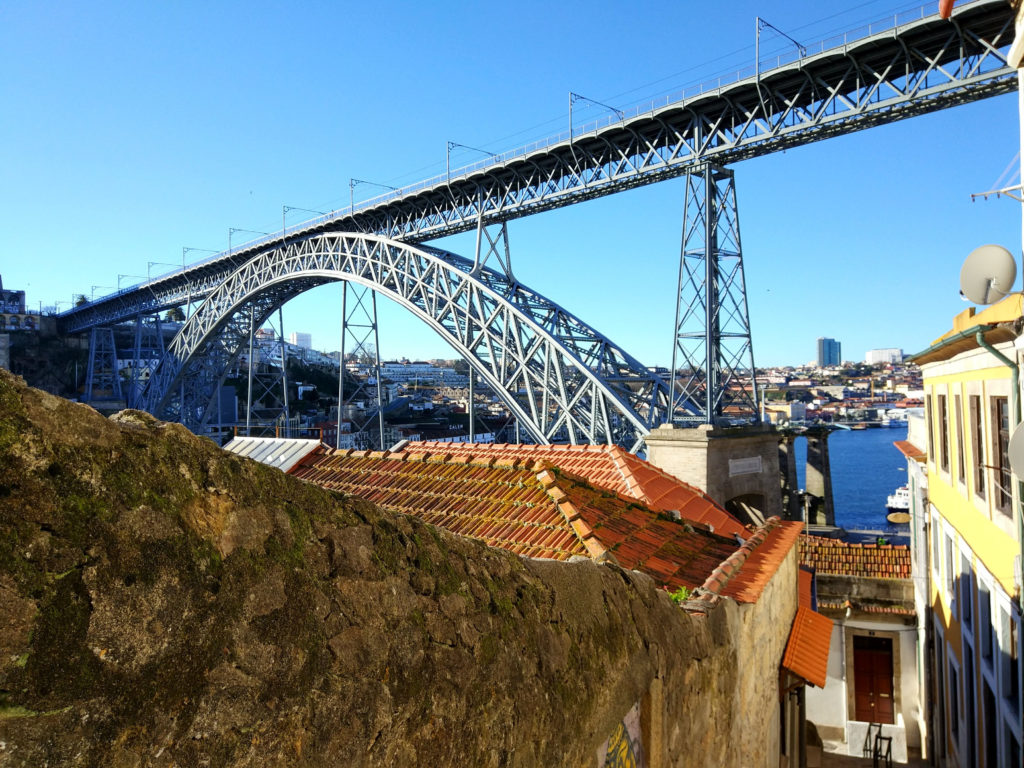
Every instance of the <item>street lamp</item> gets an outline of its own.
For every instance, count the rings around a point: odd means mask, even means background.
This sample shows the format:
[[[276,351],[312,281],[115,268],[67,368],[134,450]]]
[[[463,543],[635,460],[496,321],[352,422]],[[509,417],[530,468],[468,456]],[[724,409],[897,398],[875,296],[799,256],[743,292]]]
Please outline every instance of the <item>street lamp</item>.
[[[95,296],[95,291],[99,288],[112,291],[115,290],[113,286],[93,285],[91,288],[91,295],[90,300],[94,300]]]
[[[283,205],[282,208],[282,240],[283,242],[286,232],[286,214],[290,211],[297,210],[327,216],[327,212],[320,211],[293,206]]]
[[[257,231],[248,229],[240,228],[229,228],[229,241],[228,256],[231,256],[232,246],[231,242],[233,233],[238,232],[243,232],[260,235],[269,235],[269,232]]]
[[[448,182],[450,183],[450,151],[454,148],[458,147],[470,150],[487,155],[496,159],[500,156],[495,153],[485,150],[460,143],[451,141],[448,141],[446,151],[446,174]]]
[[[397,191],[397,188],[392,186],[365,180],[350,178],[350,216],[354,211],[354,187],[360,184],[366,184],[394,191]]]
[[[569,94],[569,140],[572,141],[573,135],[573,104],[577,101],[584,101],[594,105],[602,107],[616,114],[621,121],[625,116],[623,111],[615,107],[589,98],[580,94],[570,91]]]

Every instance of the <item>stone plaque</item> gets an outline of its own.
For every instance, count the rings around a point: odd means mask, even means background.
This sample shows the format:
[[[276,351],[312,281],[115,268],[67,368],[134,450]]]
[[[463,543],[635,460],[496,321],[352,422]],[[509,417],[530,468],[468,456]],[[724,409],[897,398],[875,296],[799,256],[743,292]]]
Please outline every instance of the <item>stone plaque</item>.
[[[759,474],[762,470],[762,460],[760,456],[750,457],[751,458],[733,459],[729,459],[729,477],[746,474]]]

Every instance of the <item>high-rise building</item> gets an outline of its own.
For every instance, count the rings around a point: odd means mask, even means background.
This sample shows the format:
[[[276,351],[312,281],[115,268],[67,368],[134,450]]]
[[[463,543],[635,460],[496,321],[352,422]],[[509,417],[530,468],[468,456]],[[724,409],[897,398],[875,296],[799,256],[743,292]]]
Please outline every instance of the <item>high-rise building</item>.
[[[819,337],[817,340],[817,363],[819,367],[838,366],[841,362],[841,344],[833,338]]]
[[[312,349],[311,334],[300,332],[292,332],[289,340],[291,344],[307,349]]]

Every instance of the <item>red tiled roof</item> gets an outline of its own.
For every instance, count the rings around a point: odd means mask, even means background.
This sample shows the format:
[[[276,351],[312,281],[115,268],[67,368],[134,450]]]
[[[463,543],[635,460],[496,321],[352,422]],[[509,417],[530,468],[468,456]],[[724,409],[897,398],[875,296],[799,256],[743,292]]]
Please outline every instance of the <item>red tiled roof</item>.
[[[848,599],[840,601],[819,601],[819,608],[827,610],[843,610],[847,608],[851,608],[864,613],[870,613],[914,617],[918,614],[914,608],[901,605],[884,605],[868,603]]]
[[[471,456],[477,461],[493,456],[527,460],[543,460],[565,472],[584,478],[592,484],[641,501],[654,511],[678,511],[681,517],[691,521],[710,525],[715,532],[728,535],[737,534],[745,537],[749,533],[741,523],[699,489],[615,445],[537,445],[412,442],[403,447],[407,451]]]
[[[744,557],[739,566],[739,572],[735,574],[721,590],[720,595],[730,597],[740,602],[756,602],[765,587],[778,568],[792,549],[800,535],[802,524],[798,522],[784,522],[776,518],[771,518],[753,534],[733,557]]]
[[[910,442],[905,440],[894,441],[894,446],[907,458],[922,463],[926,462],[927,457],[927,453]]]
[[[829,619],[802,605],[797,610],[782,662],[783,667],[799,677],[820,688],[824,688],[827,680],[827,666],[833,622]]]
[[[673,591],[682,585],[692,590],[708,580],[710,574],[728,570],[728,583],[720,593],[743,602],[754,602],[793,544],[792,525],[799,532],[799,524],[780,524],[776,518],[754,533],[739,550],[736,541],[656,512],[637,500],[627,498],[534,459],[496,455],[477,456],[430,453],[417,444],[415,452],[372,452],[336,451],[322,446],[303,459],[290,473],[315,484],[361,496],[385,508],[409,514],[443,528],[525,556],[564,560],[576,555],[596,558],[608,552],[622,567],[648,573],[657,584]]]
[[[849,543],[834,539],[804,535],[800,537],[800,562],[820,574],[852,576],[885,579],[908,579],[911,575],[911,554],[908,546]]]
[[[813,573],[805,568],[801,567],[798,573],[798,595],[799,605],[808,608],[813,608],[812,604],[813,588]]]

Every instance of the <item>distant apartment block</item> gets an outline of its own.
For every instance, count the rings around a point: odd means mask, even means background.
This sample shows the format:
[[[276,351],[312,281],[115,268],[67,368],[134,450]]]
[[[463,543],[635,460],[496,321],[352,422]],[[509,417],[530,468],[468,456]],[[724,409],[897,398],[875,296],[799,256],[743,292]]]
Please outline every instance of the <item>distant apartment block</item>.
[[[817,340],[817,361],[818,367],[825,367],[836,366],[841,363],[841,344],[833,338],[819,337]]]
[[[867,365],[886,364],[894,364],[901,363],[903,358],[903,351],[899,348],[887,348],[870,350],[866,354],[865,361]]]
[[[292,332],[289,339],[290,343],[299,347],[306,349],[312,349],[312,343],[311,334],[300,332]]]

